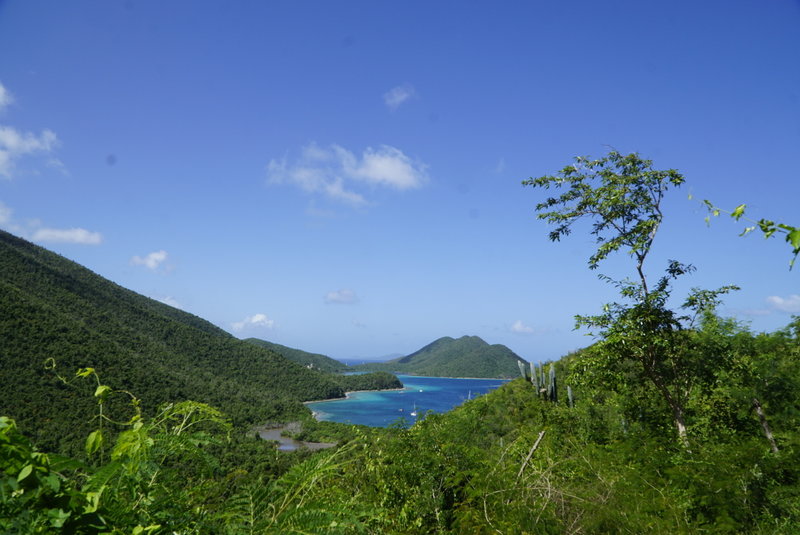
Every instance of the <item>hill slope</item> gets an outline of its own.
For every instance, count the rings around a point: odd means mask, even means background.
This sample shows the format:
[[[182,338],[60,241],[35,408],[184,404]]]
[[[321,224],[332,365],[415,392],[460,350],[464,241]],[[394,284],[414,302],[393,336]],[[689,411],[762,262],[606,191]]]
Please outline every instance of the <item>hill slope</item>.
[[[332,378],[289,361],[270,350],[243,342],[200,318],[127,290],[56,254],[0,230],[0,413],[15,418],[40,447],[51,450],[75,449],[84,439],[90,427],[73,424],[88,420],[94,412],[93,385],[81,383],[74,387],[65,385],[43,366],[46,359],[55,358],[59,373],[70,378],[78,367],[93,367],[111,388],[129,390],[141,399],[144,410],[151,411],[160,403],[191,399],[212,404],[240,423],[256,423],[304,411],[299,401],[343,396],[343,388]],[[66,417],[71,423],[68,431],[60,421]]]
[[[518,361],[526,362],[503,344],[490,345],[477,336],[464,336],[457,339],[446,337],[440,338],[409,355],[382,363],[369,363],[356,366],[352,369],[363,371],[380,370],[419,375],[446,377],[470,377],[507,378],[519,376]]]
[[[335,373],[343,372],[349,370],[348,366],[334,359],[322,354],[311,353],[298,349],[292,348],[268,341],[255,338],[248,338],[243,341],[269,349],[292,361],[307,367],[311,365],[312,368],[317,370]]]

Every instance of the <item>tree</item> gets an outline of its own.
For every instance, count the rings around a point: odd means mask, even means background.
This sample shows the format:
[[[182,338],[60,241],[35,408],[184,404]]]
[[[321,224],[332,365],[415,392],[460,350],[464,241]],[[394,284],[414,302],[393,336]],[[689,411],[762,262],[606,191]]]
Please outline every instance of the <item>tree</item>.
[[[589,258],[589,269],[596,269],[600,262],[616,251],[626,250],[634,260],[638,280],[615,280],[605,275],[601,278],[616,285],[629,304],[614,303],[605,306],[603,314],[596,316],[576,316],[578,325],[599,328],[602,341],[598,349],[620,362],[635,361],[670,409],[677,434],[684,445],[688,445],[684,408],[692,385],[692,368],[686,361],[687,351],[681,325],[692,318],[679,315],[668,307],[671,281],[679,276],[693,271],[694,267],[672,260],[663,275],[651,289],[644,266],[663,218],[661,203],[669,189],[680,186],[685,180],[677,170],[655,170],[650,160],[643,159],[636,153],[625,155],[613,150],[597,161],[582,156],[555,174],[524,180],[523,185],[549,190],[553,188],[564,192],[537,204],[538,217],[555,226],[548,236],[554,242],[571,233],[574,224],[583,219],[591,221],[591,233],[596,239],[597,249]],[[730,286],[713,291],[694,291],[684,305],[697,313],[716,304],[719,295],[735,288]]]

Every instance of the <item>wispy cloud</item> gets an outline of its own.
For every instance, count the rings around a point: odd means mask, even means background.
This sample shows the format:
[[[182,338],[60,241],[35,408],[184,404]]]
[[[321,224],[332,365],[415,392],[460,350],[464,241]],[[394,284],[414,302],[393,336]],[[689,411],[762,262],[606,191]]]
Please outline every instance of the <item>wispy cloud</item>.
[[[94,232],[81,228],[58,229],[52,228],[39,228],[33,232],[31,239],[37,242],[68,243],[90,245],[97,245],[102,243],[102,236],[99,232]]]
[[[43,243],[67,243],[89,245],[98,245],[102,243],[103,237],[101,233],[87,230],[83,228],[77,227],[64,229],[44,227],[38,219],[29,219],[24,225],[14,219],[12,209],[0,200],[0,227],[31,241]]]
[[[416,92],[413,86],[407,83],[395,87],[384,93],[383,98],[386,105],[390,110],[394,111],[403,103],[416,96]]]
[[[790,313],[800,313],[800,295],[792,294],[785,298],[778,296],[769,296],[766,300],[772,308],[781,312]]]
[[[368,204],[364,191],[358,191],[365,185],[372,187],[384,187],[396,190],[406,190],[421,187],[427,180],[427,165],[411,159],[400,150],[392,146],[382,145],[376,149],[368,146],[359,157],[352,152],[336,144],[325,147],[312,143],[302,149],[300,157],[291,163],[286,158],[270,161],[266,167],[268,183],[275,184],[290,183],[309,193],[322,194],[333,200],[354,206],[362,206]]]
[[[14,101],[13,97],[10,92],[6,89],[2,83],[0,83],[0,113]]]
[[[0,177],[11,179],[20,160],[26,157],[38,156],[48,156],[60,143],[57,136],[52,130],[44,129],[38,135],[31,132],[23,132],[9,125],[0,125]],[[0,113],[4,112],[15,100],[6,87],[0,82]],[[46,165],[51,166],[56,165],[59,170],[66,173],[66,169],[61,161],[51,157],[46,160]]]
[[[12,127],[0,125],[0,175],[8,179],[12,178],[17,163],[21,158],[38,154],[48,154],[60,143],[55,133],[48,129],[43,130],[41,134],[37,135],[29,132],[22,133]]]
[[[340,289],[340,290],[329,292],[324,296],[324,302],[330,304],[354,304],[358,302],[358,297],[354,291],[349,289]]]
[[[237,332],[245,330],[245,329],[254,327],[259,328],[272,329],[274,325],[274,321],[261,312],[246,318],[239,322],[234,322],[232,325],[232,329]]]
[[[518,334],[534,334],[534,328],[530,326],[524,324],[521,320],[518,320],[513,323],[511,327],[511,331]]]
[[[151,270],[155,270],[168,258],[168,253],[162,249],[158,251],[152,252],[143,257],[137,256],[132,257],[130,261],[132,265],[141,265]]]

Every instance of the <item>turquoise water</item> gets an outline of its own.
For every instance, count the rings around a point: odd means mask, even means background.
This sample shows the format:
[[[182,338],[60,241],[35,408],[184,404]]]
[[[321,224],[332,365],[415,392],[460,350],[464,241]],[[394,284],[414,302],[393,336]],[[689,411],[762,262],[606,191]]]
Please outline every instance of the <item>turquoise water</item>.
[[[440,413],[448,411],[464,402],[469,397],[476,397],[499,387],[507,381],[498,379],[458,379],[398,375],[406,389],[396,391],[362,392],[351,393],[349,399],[309,403],[309,408],[317,414],[318,419],[343,423],[361,424],[376,427],[387,427],[402,418],[406,424],[412,424],[428,411]],[[417,416],[412,415],[416,408]]]

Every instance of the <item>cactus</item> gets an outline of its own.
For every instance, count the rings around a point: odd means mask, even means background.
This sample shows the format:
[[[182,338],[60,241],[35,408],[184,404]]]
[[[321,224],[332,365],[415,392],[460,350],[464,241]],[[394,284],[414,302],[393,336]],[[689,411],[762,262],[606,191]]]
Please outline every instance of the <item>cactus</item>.
[[[540,364],[539,369],[540,373],[541,385],[542,388],[545,388],[546,382],[545,378],[545,374],[543,364]]]
[[[540,387],[539,378],[538,374],[535,367],[534,363],[531,363],[531,381],[535,390],[535,391],[538,395]]]
[[[551,363],[549,370],[549,378],[550,380],[548,388],[548,397],[553,403],[557,403],[558,399],[557,386],[556,378],[555,365]]]
[[[574,407],[574,401],[573,392],[571,388],[568,384],[567,388],[567,392],[569,407],[572,408]]]
[[[518,360],[517,362],[521,375],[523,379],[527,379],[525,366],[523,362]]]

